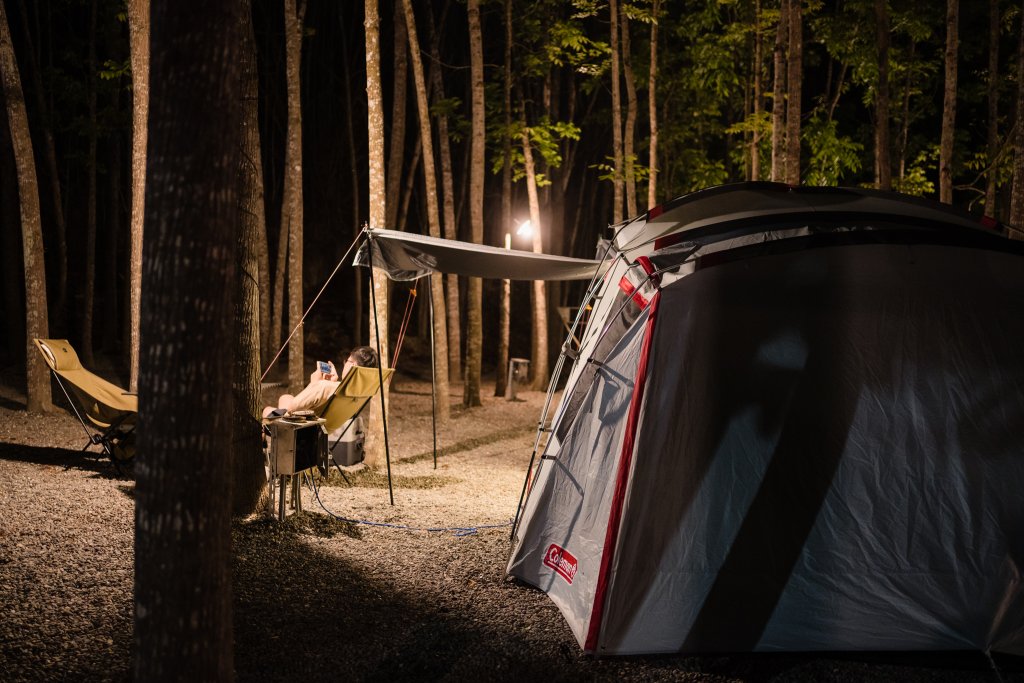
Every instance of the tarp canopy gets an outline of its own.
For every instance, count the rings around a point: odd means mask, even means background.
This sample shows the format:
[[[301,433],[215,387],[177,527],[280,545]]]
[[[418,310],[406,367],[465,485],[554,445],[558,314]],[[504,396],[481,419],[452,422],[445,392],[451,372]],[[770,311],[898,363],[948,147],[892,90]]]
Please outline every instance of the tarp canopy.
[[[556,256],[545,254],[506,249],[391,230],[366,230],[369,239],[361,245],[354,264],[366,266],[369,262],[368,249],[372,249],[373,267],[386,271],[390,279],[405,281],[417,279],[435,272],[474,277],[519,280],[591,280],[601,269],[601,261]]]

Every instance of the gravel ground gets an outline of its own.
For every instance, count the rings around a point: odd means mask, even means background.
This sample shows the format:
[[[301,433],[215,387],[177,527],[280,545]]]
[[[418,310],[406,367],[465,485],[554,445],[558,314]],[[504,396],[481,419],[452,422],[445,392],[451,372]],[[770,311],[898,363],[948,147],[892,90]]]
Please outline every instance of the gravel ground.
[[[585,658],[556,607],[540,591],[503,580],[510,520],[518,500],[544,395],[526,391],[516,403],[485,397],[485,406],[468,412],[453,404],[451,422],[440,438],[443,451],[435,471],[431,455],[429,385],[398,376],[392,392],[391,423],[395,505],[389,505],[384,476],[357,466],[348,473],[348,483],[335,474],[319,488],[320,506],[311,490],[303,491],[304,512],[279,523],[261,517],[237,522],[234,529],[235,669],[239,680],[449,681],[700,680],[972,681],[1021,680],[1019,661],[998,659],[999,671],[980,655],[749,655],[706,657]],[[0,681],[128,680],[131,662],[134,481],[78,451],[85,439],[75,418],[63,410],[44,416],[26,415],[18,378],[0,373]],[[476,527],[475,533],[413,531],[345,522],[328,515],[324,508],[341,518],[412,527]]]

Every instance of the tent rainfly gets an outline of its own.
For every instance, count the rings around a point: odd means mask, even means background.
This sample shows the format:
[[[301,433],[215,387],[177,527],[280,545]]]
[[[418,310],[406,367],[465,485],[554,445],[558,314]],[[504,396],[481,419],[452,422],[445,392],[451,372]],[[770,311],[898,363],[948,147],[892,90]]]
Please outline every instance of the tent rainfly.
[[[683,196],[616,228],[604,277],[595,277],[574,331],[581,343],[564,351],[568,375],[562,397],[541,431],[514,529],[508,573],[545,591],[558,606],[585,652],[599,654],[766,651],[980,650],[1024,654],[1024,431],[1024,248],[1006,237],[1007,228],[931,202],[872,191],[746,183]]]

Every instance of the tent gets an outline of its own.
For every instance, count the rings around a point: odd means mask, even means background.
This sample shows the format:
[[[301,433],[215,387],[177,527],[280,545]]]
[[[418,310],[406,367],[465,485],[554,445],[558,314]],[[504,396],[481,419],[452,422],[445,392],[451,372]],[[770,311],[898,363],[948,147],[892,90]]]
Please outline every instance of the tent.
[[[1008,228],[932,202],[872,191],[746,183],[688,194],[615,228],[602,276],[595,277],[572,334],[556,371],[567,370],[561,401],[545,415],[513,532],[508,574],[548,592],[586,652],[603,655],[682,652],[979,650],[1024,654],[1024,293],[1024,243],[1007,239]]]

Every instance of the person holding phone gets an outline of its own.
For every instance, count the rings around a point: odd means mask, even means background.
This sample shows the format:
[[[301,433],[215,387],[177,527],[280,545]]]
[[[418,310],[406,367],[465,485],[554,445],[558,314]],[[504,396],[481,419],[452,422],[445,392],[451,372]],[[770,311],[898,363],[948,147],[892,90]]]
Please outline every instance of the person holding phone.
[[[311,373],[309,384],[297,395],[282,394],[276,407],[268,405],[263,411],[263,417],[278,417],[287,413],[303,410],[316,411],[327,403],[335,392],[341,380],[353,366],[370,367],[378,367],[378,357],[375,350],[367,346],[358,346],[348,354],[340,374],[331,361],[319,361],[316,369]]]

